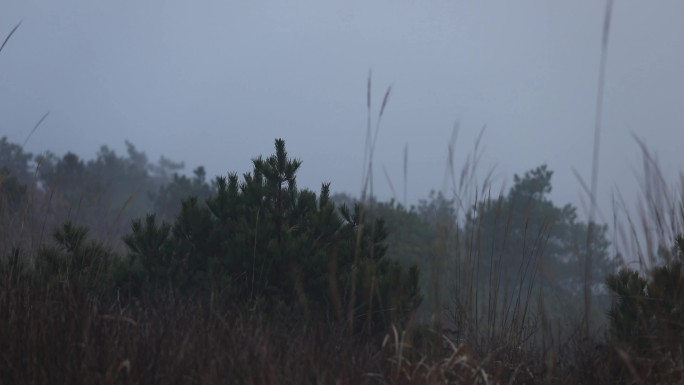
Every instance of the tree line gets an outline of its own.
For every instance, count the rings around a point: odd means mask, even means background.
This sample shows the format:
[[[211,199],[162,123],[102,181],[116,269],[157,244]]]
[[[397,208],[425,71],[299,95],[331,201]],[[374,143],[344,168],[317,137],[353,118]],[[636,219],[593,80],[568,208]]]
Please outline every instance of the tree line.
[[[137,297],[151,292],[204,293],[224,302],[238,300],[280,311],[298,311],[339,322],[358,332],[381,334],[393,325],[415,322],[417,310],[427,317],[439,314],[443,326],[476,345],[513,337],[519,344],[527,341],[551,319],[581,313],[582,266],[589,251],[593,256],[592,292],[598,300],[597,315],[606,314],[612,338],[642,352],[665,349],[656,336],[683,337],[678,312],[682,302],[681,244],[673,245],[671,262],[648,273],[619,268],[614,255],[610,255],[606,225],[595,225],[591,244],[587,244],[588,223],[579,220],[573,205],[556,206],[550,199],[552,171],[543,165],[514,178],[513,186],[501,196],[481,198],[461,211],[455,199],[436,192],[412,207],[373,199],[361,203],[348,194],[332,194],[328,183],[317,192],[297,187],[296,176],[302,162],[288,155],[284,141],[276,139],[272,156],[253,158],[253,170],[240,176],[235,173],[209,181],[202,166],[195,169],[192,177],[182,174],[183,164],[163,157],[155,164],[128,142],[123,157],[104,145],[93,160],[85,160],[70,152],[61,157],[48,153],[35,156],[3,137],[0,141],[0,192],[3,269],[13,280],[25,275],[44,285],[78,285],[105,293],[115,290]],[[670,354],[677,349],[667,344]]]

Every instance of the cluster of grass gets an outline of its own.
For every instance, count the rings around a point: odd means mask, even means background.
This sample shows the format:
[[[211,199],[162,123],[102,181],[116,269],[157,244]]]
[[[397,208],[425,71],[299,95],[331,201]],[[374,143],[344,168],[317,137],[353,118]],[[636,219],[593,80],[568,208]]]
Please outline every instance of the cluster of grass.
[[[344,333],[333,327],[301,321],[265,319],[259,312],[239,308],[216,310],[206,298],[174,297],[158,293],[144,299],[111,298],[105,299],[74,289],[40,290],[17,286],[1,288],[0,307],[3,316],[0,322],[1,359],[0,382],[11,384],[67,383],[152,384],[183,383],[292,384],[453,383],[491,383],[492,375],[477,363],[464,347],[454,347],[444,358],[434,359],[419,355],[403,343],[404,334],[398,332],[382,344],[353,342],[342,337]]]

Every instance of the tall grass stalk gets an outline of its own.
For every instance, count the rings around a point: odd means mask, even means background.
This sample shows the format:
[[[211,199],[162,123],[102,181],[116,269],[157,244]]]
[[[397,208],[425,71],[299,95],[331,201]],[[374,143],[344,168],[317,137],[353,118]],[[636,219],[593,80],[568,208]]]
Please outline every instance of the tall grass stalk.
[[[584,303],[585,307],[584,324],[584,334],[585,338],[589,338],[591,327],[591,297],[592,263],[593,256],[591,246],[595,239],[595,224],[594,219],[596,208],[596,200],[599,166],[600,141],[603,113],[604,93],[606,73],[606,69],[612,13],[613,0],[607,0],[604,18],[601,51],[601,57],[599,67],[599,74],[598,78],[594,133],[591,180],[591,189],[589,219],[587,235],[586,256],[584,274]]]
[[[381,106],[376,119],[375,130],[372,130],[372,73],[370,70],[367,81],[367,117],[366,138],[364,156],[364,168],[361,192],[361,207],[359,215],[359,222],[361,227],[366,226],[365,215],[366,217],[366,210],[373,208],[366,206],[371,206],[374,200],[373,195],[373,164],[376,144],[384,112],[390,97],[392,87],[390,86],[386,89]],[[349,306],[348,311],[348,326],[352,331],[355,317],[355,301],[356,295],[358,274],[355,270],[352,274]],[[363,228],[358,229],[354,257],[354,267],[359,266],[359,260],[361,252],[361,242],[363,234]],[[373,237],[375,232],[374,221],[371,225],[371,237]],[[371,253],[374,253],[374,247],[371,247]]]
[[[5,46],[8,42],[12,36],[18,29],[20,26],[22,22],[20,20],[20,22],[16,24],[13,28],[8,34],[3,41],[2,45],[0,45],[0,53],[5,47]]]

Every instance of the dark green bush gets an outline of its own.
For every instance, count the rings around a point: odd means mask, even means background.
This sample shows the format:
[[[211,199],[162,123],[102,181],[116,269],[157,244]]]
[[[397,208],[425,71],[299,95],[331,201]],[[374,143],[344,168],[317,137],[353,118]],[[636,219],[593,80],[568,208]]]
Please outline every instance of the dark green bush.
[[[76,225],[71,222],[67,221],[55,230],[53,235],[56,245],[52,246],[42,246],[38,251],[36,263],[36,277],[41,284],[77,286],[89,290],[104,290],[110,282],[110,267],[114,257],[111,251],[99,242],[87,239],[88,229],[83,226]]]
[[[614,295],[614,301],[609,313],[612,335],[615,341],[631,351],[647,356],[660,356],[669,355],[682,359],[682,350],[684,346],[684,272],[682,267],[684,248],[684,237],[680,236],[676,240],[677,252],[673,253],[675,257],[663,266],[654,267],[647,275],[634,270],[625,269],[607,278],[607,285]]]
[[[195,196],[184,200],[172,226],[157,222],[155,216],[133,222],[132,233],[124,237],[133,262],[142,265],[147,282],[167,282],[182,290],[201,290],[214,294],[224,294],[233,299],[286,307],[331,316],[339,320],[354,319],[357,326],[366,326],[373,330],[391,323],[404,322],[419,304],[418,273],[416,268],[407,270],[385,257],[387,235],[381,220],[364,221],[364,208],[358,205],[352,210],[342,207],[339,211],[329,197],[329,184],[323,184],[320,193],[297,188],[295,176],[302,162],[288,157],[283,139],[275,142],[276,153],[269,157],[253,159],[253,172],[244,174],[241,182],[235,172],[216,180],[217,192],[201,203]]]

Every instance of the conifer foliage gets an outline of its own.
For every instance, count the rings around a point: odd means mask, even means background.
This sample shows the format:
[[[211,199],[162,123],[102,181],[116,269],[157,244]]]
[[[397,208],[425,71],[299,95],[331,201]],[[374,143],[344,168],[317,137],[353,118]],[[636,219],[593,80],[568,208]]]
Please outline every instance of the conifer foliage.
[[[632,269],[623,269],[617,273],[609,276],[606,280],[607,285],[613,294],[614,300],[609,313],[612,335],[616,342],[631,351],[643,356],[658,357],[667,357],[680,362],[684,357],[682,350],[682,341],[684,341],[684,273],[682,266],[684,259],[684,236],[679,235],[676,240],[676,247],[671,259],[664,265],[655,267],[646,274]]]
[[[361,205],[349,210],[345,205],[339,209],[329,198],[329,184],[324,183],[318,195],[309,189],[297,189],[296,175],[302,161],[288,157],[282,138],[275,142],[275,155],[253,158],[253,171],[244,174],[242,180],[234,173],[216,179],[217,192],[204,201],[191,197],[183,201],[181,210],[170,227],[163,223],[158,224],[154,216],[134,221],[131,234],[124,237],[133,261],[142,267],[148,280],[163,284],[171,282],[185,289],[199,288],[243,300],[328,313],[343,319],[350,302],[360,324],[376,330],[379,326],[406,320],[419,304],[417,268],[406,269],[385,257],[387,235],[382,220],[364,224]]]

